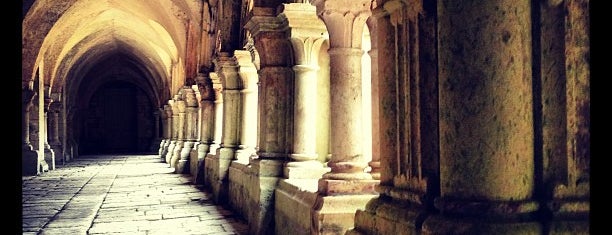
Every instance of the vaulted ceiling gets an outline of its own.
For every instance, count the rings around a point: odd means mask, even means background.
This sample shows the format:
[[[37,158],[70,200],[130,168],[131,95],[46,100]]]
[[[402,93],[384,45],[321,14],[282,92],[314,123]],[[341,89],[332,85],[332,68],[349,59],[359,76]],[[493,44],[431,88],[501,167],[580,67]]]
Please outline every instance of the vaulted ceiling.
[[[184,68],[187,48],[187,36],[190,27],[199,29],[202,22],[202,1],[196,0],[39,0],[34,2],[24,1],[24,17],[22,23],[22,81],[26,82],[39,79],[50,88],[50,92],[61,92],[64,88],[67,94],[77,94],[80,88],[94,89],[98,85],[118,77],[129,78],[130,82],[142,88],[160,105],[179,89],[172,84],[180,84],[184,81],[172,81],[173,69]]]

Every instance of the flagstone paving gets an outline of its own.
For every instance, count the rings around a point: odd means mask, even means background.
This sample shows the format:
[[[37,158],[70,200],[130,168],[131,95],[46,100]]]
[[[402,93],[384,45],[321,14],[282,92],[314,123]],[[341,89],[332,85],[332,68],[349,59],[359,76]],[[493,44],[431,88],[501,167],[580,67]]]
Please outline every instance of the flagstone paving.
[[[246,234],[248,230],[246,222],[233,212],[213,203],[210,193],[199,186],[191,184],[188,175],[174,174],[172,169],[156,155],[101,155],[97,156],[83,156],[57,168],[37,176],[22,176],[22,234],[144,234]]]

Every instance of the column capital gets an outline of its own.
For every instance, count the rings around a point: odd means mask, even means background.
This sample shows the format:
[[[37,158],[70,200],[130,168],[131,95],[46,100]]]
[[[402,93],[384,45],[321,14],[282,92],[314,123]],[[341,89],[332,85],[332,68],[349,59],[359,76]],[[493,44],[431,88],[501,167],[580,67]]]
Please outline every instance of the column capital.
[[[198,89],[200,94],[201,100],[214,100],[214,94],[212,81],[208,73],[199,73],[195,78]]]
[[[187,86],[183,88],[184,93],[183,91],[182,99],[186,102],[186,106],[189,107],[197,107],[198,105],[198,100],[197,102],[195,91],[190,87]]]
[[[367,19],[372,15],[372,6],[375,6],[372,0],[310,0],[311,3],[316,6],[318,16],[324,21],[330,36],[330,47],[357,48],[361,48],[362,36],[363,28]]]
[[[391,22],[394,25],[401,24],[407,19],[416,19],[417,16],[423,12],[422,0],[392,0],[384,3],[374,9],[372,13],[374,17],[379,18],[390,16]]]
[[[164,104],[164,109],[165,113],[167,116],[169,118],[173,116],[173,109],[171,104],[166,104],[165,106]]]
[[[288,22],[277,17],[276,9],[272,8],[254,7],[252,10],[253,15],[245,25],[244,27],[248,30],[254,38],[256,38],[268,33],[280,33],[285,35],[285,37],[288,36],[289,28]]]
[[[278,16],[279,20],[287,22],[292,38],[321,37],[327,37],[327,29],[325,25],[317,15],[316,7],[307,3],[288,3],[286,4],[282,4],[279,8],[279,12]]]

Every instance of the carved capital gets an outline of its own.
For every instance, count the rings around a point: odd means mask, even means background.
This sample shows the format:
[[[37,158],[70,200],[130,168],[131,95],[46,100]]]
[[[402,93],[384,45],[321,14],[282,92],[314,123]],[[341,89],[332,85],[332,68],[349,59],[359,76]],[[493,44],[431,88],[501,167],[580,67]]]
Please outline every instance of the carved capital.
[[[254,38],[258,38],[264,34],[270,33],[274,33],[287,34],[289,29],[288,22],[283,20],[276,15],[276,9],[270,8],[254,7],[252,11],[253,15],[245,25],[244,27],[249,31]]]
[[[389,16],[392,24],[395,25],[401,24],[408,19],[413,20],[420,14],[424,13],[423,12],[422,0],[392,0],[386,2],[373,10],[374,17],[379,18]]]
[[[372,13],[371,8],[373,5],[373,0],[311,0],[311,3],[316,6],[318,15],[324,22],[328,30],[330,37],[330,47],[353,48],[361,48],[362,34],[365,23]]]
[[[165,118],[169,118],[172,117],[173,113],[173,112],[172,108],[170,104],[166,104],[165,106],[164,104],[164,112]]]
[[[183,97],[182,97],[185,102],[187,107],[196,107],[198,106],[198,102],[196,98],[196,95],[193,89],[189,86],[190,87],[185,87],[183,88],[184,92],[183,93]]]
[[[200,93],[201,100],[214,100],[214,94],[212,82],[210,78],[207,73],[199,73],[197,77],[196,78],[196,83],[198,87],[198,89]]]

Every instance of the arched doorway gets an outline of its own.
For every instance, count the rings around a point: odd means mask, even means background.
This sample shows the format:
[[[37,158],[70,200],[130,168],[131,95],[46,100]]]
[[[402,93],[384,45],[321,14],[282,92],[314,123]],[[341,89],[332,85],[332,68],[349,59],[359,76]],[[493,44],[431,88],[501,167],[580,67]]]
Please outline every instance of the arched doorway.
[[[154,121],[152,115],[152,110],[149,99],[143,91],[138,87],[130,83],[122,81],[113,81],[100,86],[93,94],[87,104],[86,108],[82,110],[83,119],[81,128],[80,150],[82,154],[136,153],[147,152],[152,139],[154,136]]]

